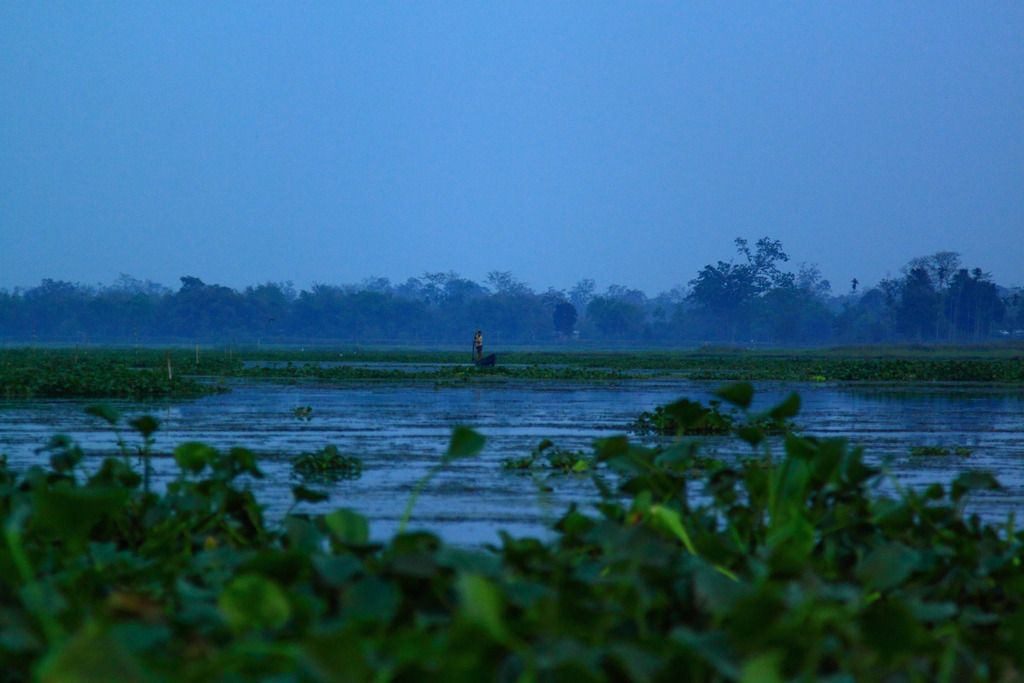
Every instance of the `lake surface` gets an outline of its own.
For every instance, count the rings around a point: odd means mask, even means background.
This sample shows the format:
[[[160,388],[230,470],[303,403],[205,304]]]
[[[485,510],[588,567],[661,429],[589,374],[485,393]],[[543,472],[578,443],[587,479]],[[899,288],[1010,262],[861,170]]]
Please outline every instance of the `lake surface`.
[[[199,440],[221,448],[239,445],[256,450],[266,477],[251,484],[271,516],[281,516],[292,504],[292,460],[297,454],[332,444],[365,460],[362,478],[315,486],[331,493],[329,502],[301,507],[303,511],[351,507],[370,517],[372,535],[382,538],[395,530],[413,486],[445,451],[452,426],[469,424],[489,438],[483,454],[475,459],[455,462],[423,491],[414,513],[411,528],[427,528],[458,544],[495,542],[500,528],[516,535],[538,535],[574,501],[586,507],[596,500],[593,484],[584,476],[557,476],[548,482],[554,491],[541,495],[531,476],[501,470],[502,458],[524,456],[545,437],[562,447],[589,451],[594,439],[622,432],[640,412],[685,396],[706,401],[720,382],[634,380],[607,383],[517,382],[481,387],[435,388],[430,383],[326,385],[239,384],[230,393],[179,403],[110,402],[127,415],[151,413],[161,421],[154,460],[158,486],[178,473],[169,453],[182,441]],[[755,408],[765,408],[795,390],[801,394],[803,407],[796,421],[809,434],[830,437],[843,436],[865,447],[870,461],[887,463],[899,482],[919,488],[933,482],[948,484],[961,470],[986,468],[996,474],[1007,490],[975,496],[970,507],[992,521],[1003,521],[1009,512],[1024,513],[1024,390],[972,387],[857,386],[758,382]],[[43,400],[0,403],[0,449],[16,469],[45,461],[46,455],[35,453],[56,432],[70,434],[84,446],[93,464],[116,451],[115,437],[108,427],[83,412],[93,401]],[[913,457],[908,452],[914,444],[971,448],[971,457]],[[708,438],[708,449],[725,458],[750,452],[744,444]],[[310,421],[295,418],[293,408],[309,405],[314,409]]]

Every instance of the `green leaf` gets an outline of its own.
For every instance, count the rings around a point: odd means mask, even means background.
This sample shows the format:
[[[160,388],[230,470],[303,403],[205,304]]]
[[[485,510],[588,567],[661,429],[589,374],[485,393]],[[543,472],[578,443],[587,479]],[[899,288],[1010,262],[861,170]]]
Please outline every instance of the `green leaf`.
[[[329,498],[329,494],[325,492],[314,490],[301,485],[292,486],[293,499],[297,502],[308,502],[315,503],[324,501]]]
[[[362,563],[352,555],[315,555],[312,561],[313,566],[318,576],[329,585],[337,588],[343,586],[352,578],[362,571],[363,567]]]
[[[657,679],[657,674],[661,670],[663,663],[661,658],[633,644],[626,642],[619,642],[608,645],[609,654],[627,675],[627,680],[633,681],[637,683],[646,683]]]
[[[94,623],[89,623],[73,637],[61,645],[42,661],[37,674],[39,683],[96,683],[100,681],[115,681],[127,683],[139,683],[149,680],[136,658],[115,638],[103,631]]]
[[[469,457],[476,455],[483,449],[485,442],[485,437],[472,429],[460,426],[453,429],[449,447],[444,457],[445,461]]]
[[[401,596],[397,589],[391,584],[373,577],[368,577],[348,586],[343,595],[344,613],[346,617],[372,622],[387,623],[392,620],[401,602]]]
[[[770,563],[775,572],[786,573],[798,573],[806,567],[808,558],[815,546],[815,530],[812,524],[801,515],[793,513],[784,524],[773,524],[766,538],[766,544],[770,551]]]
[[[855,573],[868,587],[882,591],[890,589],[898,585],[907,579],[915,569],[919,560],[919,553],[898,542],[889,542],[877,548],[857,566]]]
[[[90,487],[115,486],[130,488],[134,488],[142,483],[142,478],[127,464],[122,459],[105,458],[96,473],[89,480]]]
[[[329,530],[338,541],[346,545],[365,545],[369,539],[369,527],[367,519],[363,516],[349,509],[338,509],[324,517],[324,521]]]
[[[129,425],[147,439],[149,437],[159,429],[159,422],[153,417],[149,415],[144,415],[130,421]]]
[[[256,456],[254,452],[249,449],[241,447],[232,447],[228,452],[226,457],[222,459],[223,466],[230,468],[237,472],[244,472],[256,478],[262,478],[263,474],[259,469],[256,463]]]
[[[467,620],[480,626],[493,638],[499,642],[507,641],[508,633],[502,616],[503,604],[501,594],[492,582],[481,576],[474,574],[463,574],[458,577],[457,584],[457,590],[459,595],[461,612]]]
[[[88,414],[102,419],[112,426],[117,424],[120,418],[120,413],[107,404],[97,404],[86,407],[85,412]]]
[[[98,522],[123,508],[130,491],[124,488],[103,486],[73,487],[64,481],[49,488],[33,488],[34,510],[33,518],[36,523],[59,535],[72,545],[79,545]]]
[[[736,663],[738,658],[729,640],[722,631],[696,632],[684,626],[676,626],[668,636],[671,640],[683,646],[699,659],[707,663],[722,676],[729,680],[735,680],[739,675],[739,670]]]
[[[801,401],[800,396],[796,393],[791,393],[788,397],[771,409],[768,414],[773,420],[780,421],[791,418],[797,415],[801,406]]]
[[[629,442],[627,437],[623,436],[614,436],[595,441],[594,447],[596,459],[601,462],[626,455],[629,451]]]
[[[50,438],[45,447],[38,449],[36,453],[51,452],[50,462],[53,469],[58,472],[65,472],[73,470],[80,462],[84,456],[82,449],[70,436],[63,434],[57,434]]]
[[[714,392],[718,397],[729,403],[744,409],[749,408],[754,394],[754,389],[751,383],[745,382],[734,383],[721,388]]]
[[[736,605],[750,596],[753,592],[753,588],[748,584],[739,581],[734,577],[728,577],[715,568],[700,561],[693,574],[694,578],[694,589],[697,597],[714,615],[725,615],[732,611]]]
[[[740,683],[781,683],[785,680],[780,671],[780,666],[782,659],[782,653],[775,651],[770,651],[757,654],[743,664],[740,677]]]
[[[313,680],[335,683],[361,683],[367,681],[384,680],[379,671],[380,665],[376,662],[372,665],[367,660],[368,649],[363,638],[353,637],[349,630],[341,630],[324,634],[318,630],[306,638],[302,651],[302,662],[315,673]],[[285,674],[277,680],[289,680]]]
[[[760,428],[750,425],[745,425],[737,428],[737,435],[744,441],[753,447],[755,447],[763,441],[765,437],[764,433]]]
[[[929,638],[921,623],[915,618],[905,604],[900,601],[887,599],[874,602],[860,617],[860,629],[868,645],[878,651],[884,661],[904,658],[918,647],[919,643]]]
[[[663,412],[675,421],[679,430],[684,431],[688,428],[693,426],[707,415],[709,411],[701,403],[687,399],[682,399],[664,407]]]
[[[291,608],[286,595],[277,583],[263,576],[256,574],[246,574],[237,577],[230,582],[218,599],[218,609],[233,630],[240,632],[257,629],[276,629],[282,627],[291,617]]]
[[[684,546],[691,555],[696,555],[697,552],[690,536],[683,525],[679,513],[674,510],[658,505],[654,505],[649,508],[650,516],[659,522],[681,541]]]
[[[175,460],[181,469],[189,471],[193,473],[198,473],[207,466],[215,462],[218,456],[217,450],[201,442],[185,442],[178,446],[174,452],[174,456]]]
[[[962,473],[954,479],[950,491],[951,499],[955,502],[960,500],[965,495],[970,492],[980,490],[1003,490],[996,477],[987,471],[979,470],[970,470]]]

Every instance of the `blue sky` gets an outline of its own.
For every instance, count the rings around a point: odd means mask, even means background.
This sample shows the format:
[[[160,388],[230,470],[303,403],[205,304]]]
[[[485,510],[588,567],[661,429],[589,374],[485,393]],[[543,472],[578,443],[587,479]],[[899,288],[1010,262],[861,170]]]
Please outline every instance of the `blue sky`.
[[[639,287],[652,294],[689,281],[703,264],[733,256],[733,237],[777,236],[795,261],[816,262],[841,291],[852,277],[871,283],[915,256],[951,248],[1007,284],[1024,280],[1024,3],[762,3],[98,3],[7,3],[0,5],[0,287],[30,286],[45,277],[107,283],[123,272],[176,286],[180,274],[235,286],[270,280],[354,283],[373,274],[399,280],[428,271],[453,270],[480,280],[490,270],[509,270],[536,287],[567,287],[583,277]]]

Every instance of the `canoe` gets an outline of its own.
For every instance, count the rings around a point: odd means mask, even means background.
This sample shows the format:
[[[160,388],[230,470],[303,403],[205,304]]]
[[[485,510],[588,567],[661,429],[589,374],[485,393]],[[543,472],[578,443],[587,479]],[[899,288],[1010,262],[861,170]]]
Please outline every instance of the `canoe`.
[[[481,359],[474,362],[477,367],[494,367],[496,364],[496,354],[489,354]]]

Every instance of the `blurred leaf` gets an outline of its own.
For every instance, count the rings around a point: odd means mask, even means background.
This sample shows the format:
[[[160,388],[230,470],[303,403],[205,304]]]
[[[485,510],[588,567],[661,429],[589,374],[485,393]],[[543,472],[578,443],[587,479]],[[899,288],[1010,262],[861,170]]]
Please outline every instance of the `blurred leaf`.
[[[727,636],[722,631],[696,632],[685,626],[678,626],[672,630],[669,636],[671,640],[682,645],[692,652],[698,658],[712,666],[719,674],[730,680],[736,680],[740,673],[736,662],[738,658]]]
[[[120,413],[107,404],[96,404],[87,407],[84,411],[88,414],[103,419],[111,426],[116,425],[120,418]]]
[[[697,597],[708,609],[712,613],[718,615],[728,614],[739,602],[747,598],[753,591],[750,585],[740,581],[733,577],[727,577],[713,567],[699,561],[694,573],[694,587]]]
[[[663,407],[663,412],[677,422],[677,428],[684,431],[685,429],[694,425],[707,415],[709,411],[701,403],[687,399],[682,399]]]
[[[224,618],[234,631],[239,632],[256,629],[277,629],[286,624],[291,615],[291,609],[286,595],[276,582],[257,574],[246,574],[234,578],[221,594],[218,600],[218,608]]]
[[[498,590],[487,578],[474,574],[461,574],[457,580],[457,589],[460,601],[460,609],[463,615],[467,620],[480,626],[493,638],[499,642],[505,642],[508,638],[508,633],[503,620],[502,613],[503,600]]]
[[[729,403],[744,409],[748,409],[753,399],[754,391],[753,385],[747,382],[740,382],[722,387],[714,392],[717,396]]]
[[[907,579],[916,568],[920,556],[917,552],[898,542],[889,542],[877,548],[862,561],[857,567],[855,573],[868,587],[878,590],[888,590],[898,585]]]
[[[951,499],[955,502],[963,498],[967,493],[979,490],[1003,490],[996,477],[987,471],[979,470],[969,470],[958,475],[954,480],[951,486],[950,493]]]
[[[137,659],[116,640],[93,623],[88,623],[79,632],[48,655],[39,666],[37,680],[41,683],[104,683],[109,682],[140,683],[152,679],[144,673]]]
[[[46,446],[36,450],[37,453],[50,452],[50,465],[56,472],[67,472],[72,470],[80,463],[84,456],[83,451],[71,437],[65,434],[56,434],[50,438]]]
[[[435,560],[439,566],[451,568],[457,572],[464,572],[487,576],[497,576],[501,573],[502,567],[500,559],[494,553],[465,548],[461,548],[445,545],[440,548],[436,554]]]
[[[751,425],[745,425],[737,428],[737,434],[742,440],[755,447],[762,442],[765,437],[764,433],[761,429]]]
[[[255,453],[248,448],[236,447],[232,447],[229,451],[225,460],[232,463],[234,467],[237,471],[246,473],[257,478],[262,478],[263,474],[257,467]]]
[[[80,487],[72,486],[63,481],[48,488],[33,488],[34,511],[33,520],[40,525],[56,533],[73,545],[79,545],[95,525],[104,518],[118,511],[123,507],[129,496],[129,490],[119,487],[98,486]]]
[[[915,602],[910,605],[911,611],[915,618],[926,623],[932,623],[945,621],[957,615],[959,608],[954,602]]]
[[[757,654],[745,662],[742,667],[740,677],[740,683],[781,683],[785,680],[780,671],[780,666],[782,659],[782,654],[775,651],[770,651]]]
[[[345,616],[362,621],[388,623],[393,619],[401,602],[401,596],[395,586],[374,577],[367,577],[351,585],[345,590],[342,598]]]
[[[361,562],[351,555],[332,555],[328,556],[318,555],[313,557],[313,566],[320,578],[329,585],[338,588],[344,585],[363,570],[363,566]]]
[[[327,527],[335,538],[344,545],[365,545],[369,539],[369,527],[367,519],[363,516],[349,509],[338,509],[325,516],[324,521]]]
[[[105,458],[96,473],[89,480],[90,487],[98,487],[114,485],[133,489],[142,483],[142,479],[123,459]]]
[[[456,427],[453,431],[448,449],[444,457],[445,461],[469,457],[476,455],[482,450],[485,444],[485,437],[472,429],[465,427]]]
[[[609,653],[627,675],[629,682],[642,683],[655,680],[658,672],[662,666],[662,662],[660,658],[633,644],[620,642],[609,645]]]
[[[316,674],[314,680],[320,683],[362,683],[375,680],[375,667],[367,662],[364,638],[354,637],[351,632],[342,631],[336,634],[322,635],[317,633],[307,639],[303,648],[303,663]]]
[[[595,441],[594,447],[597,460],[602,462],[614,458],[623,456],[627,454],[629,450],[629,442],[626,436],[614,436]]]
[[[293,498],[297,502],[305,502],[318,503],[329,499],[329,494],[324,492],[308,488],[302,485],[297,485],[292,487]]]
[[[144,415],[130,421],[129,425],[147,439],[149,437],[159,429],[159,422],[153,417],[149,415]]]
[[[780,525],[773,524],[766,538],[766,544],[770,550],[770,563],[773,569],[780,573],[798,573],[806,564],[815,544],[815,527],[800,514],[789,515],[788,521]]]
[[[218,454],[217,450],[201,442],[185,442],[178,446],[174,451],[174,456],[175,460],[181,469],[189,471],[193,473],[198,473],[208,465],[216,461]]]
[[[921,624],[901,601],[888,599],[875,602],[865,611],[860,620],[861,630],[868,644],[882,655],[883,660],[896,660],[910,655],[914,650],[927,636]]]
[[[649,508],[649,512],[652,518],[656,520],[675,535],[682,543],[687,550],[692,555],[697,555],[696,549],[689,534],[684,527],[679,513],[674,510],[658,505],[654,505]]]
[[[788,397],[771,409],[768,414],[773,420],[780,421],[788,419],[797,415],[801,406],[801,401],[800,396],[796,393],[791,393]]]

